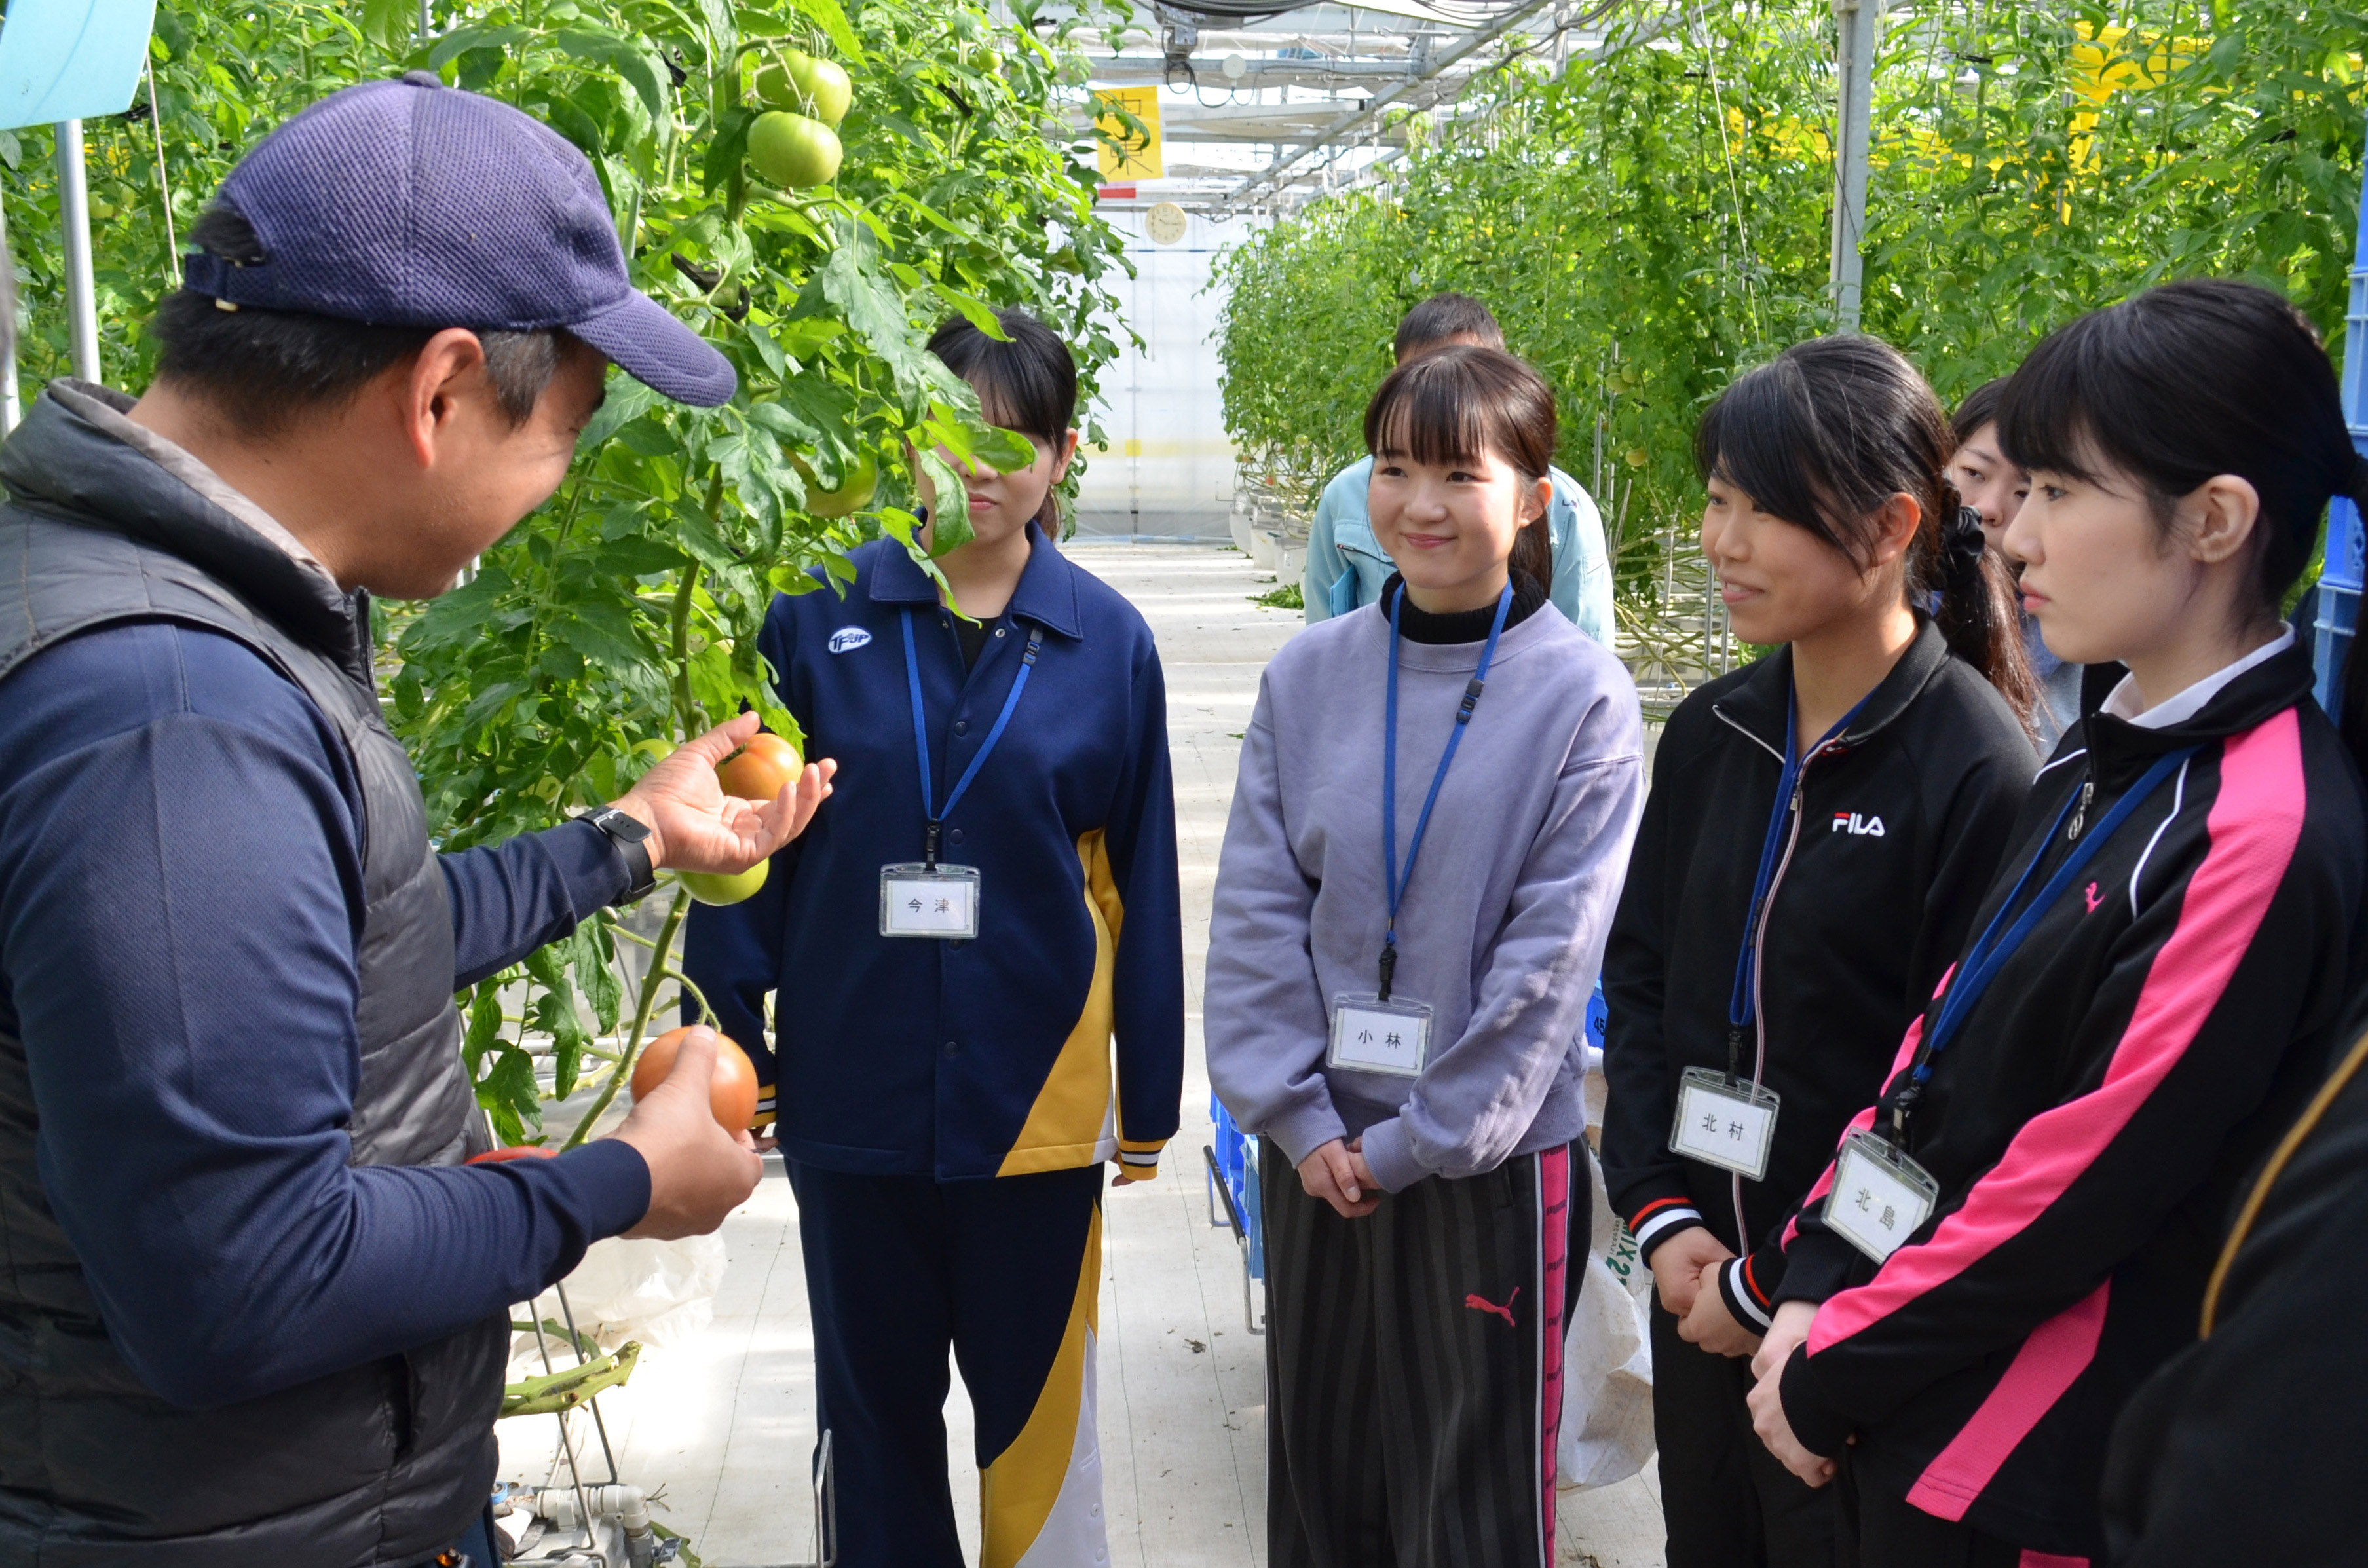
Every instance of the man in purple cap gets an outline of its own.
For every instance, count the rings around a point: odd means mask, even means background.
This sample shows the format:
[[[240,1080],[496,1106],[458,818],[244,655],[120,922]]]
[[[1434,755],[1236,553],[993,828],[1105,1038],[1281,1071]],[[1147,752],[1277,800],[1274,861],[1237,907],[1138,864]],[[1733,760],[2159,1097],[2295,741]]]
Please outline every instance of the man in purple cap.
[[[736,390],[726,361],[632,286],[594,174],[573,146],[512,108],[416,75],[345,90],[292,119],[242,162],[194,232],[186,284],[158,312],[159,375],[139,401],[74,380],[52,381],[0,457],[0,1562],[188,1568],[403,1568],[437,1560],[481,1521],[493,1478],[508,1309],[566,1273],[596,1238],[704,1233],[748,1195],[762,1168],[746,1137],[719,1130],[707,1110],[713,1037],[695,1033],[672,1076],[609,1137],[553,1159],[464,1165],[487,1142],[461,1063],[454,994],[652,885],[656,868],[738,872],[794,836],[829,790],[826,762],[762,806],[721,796],[711,767],[755,728],[746,717],[687,744],[612,806],[491,848],[435,854],[412,766],[381,721],[371,676],[369,596],[431,597],[560,484],[612,363],[677,401],[712,406]]]

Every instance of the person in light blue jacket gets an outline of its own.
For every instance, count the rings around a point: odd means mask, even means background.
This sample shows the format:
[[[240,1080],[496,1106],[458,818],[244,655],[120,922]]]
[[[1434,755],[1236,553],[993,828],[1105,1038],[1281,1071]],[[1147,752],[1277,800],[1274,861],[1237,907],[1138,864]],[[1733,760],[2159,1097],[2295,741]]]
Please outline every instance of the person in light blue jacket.
[[[1373,460],[1367,456],[1342,472],[1326,485],[1312,524],[1304,582],[1304,615],[1310,625],[1376,601],[1395,567],[1378,543],[1371,526],[1367,499]],[[1551,468],[1554,493],[1547,515],[1554,562],[1548,598],[1581,631],[1602,646],[1611,647],[1614,624],[1611,567],[1600,515],[1593,497],[1560,468]],[[1393,345],[1398,365],[1425,353],[1457,343],[1503,349],[1502,330],[1486,306],[1466,295],[1441,292],[1421,302],[1402,320]]]

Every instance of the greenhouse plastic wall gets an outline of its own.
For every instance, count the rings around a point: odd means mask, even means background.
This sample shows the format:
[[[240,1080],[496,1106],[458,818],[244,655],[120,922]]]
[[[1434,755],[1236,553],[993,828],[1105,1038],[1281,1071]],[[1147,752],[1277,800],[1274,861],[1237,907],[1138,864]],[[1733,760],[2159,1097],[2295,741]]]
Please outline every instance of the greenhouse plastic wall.
[[[2363,580],[2363,524],[2358,510],[2348,498],[2339,497],[2330,504],[2325,562],[2317,591],[2316,689],[2320,705],[2331,714],[2340,702],[2343,665],[2355,631]],[[2363,195],[2350,286],[2341,389],[2343,411],[2355,449],[2368,454],[2368,410],[2363,410],[2363,389],[2368,389],[2368,171],[2363,171]]]
[[[1138,275],[1110,280],[1121,301],[1124,323],[1144,339],[1141,350],[1129,347],[1101,373],[1102,402],[1098,413],[1110,446],[1105,450],[1089,450],[1075,516],[1078,539],[1228,540],[1235,471],[1232,444],[1224,433],[1215,346],[1211,339],[1223,301],[1218,293],[1204,292],[1217,252],[1247,230],[1246,221],[1220,226],[1195,213],[1180,243],[1164,246],[1148,237],[1142,212],[1121,210],[1104,214],[1126,236],[1126,252]]]

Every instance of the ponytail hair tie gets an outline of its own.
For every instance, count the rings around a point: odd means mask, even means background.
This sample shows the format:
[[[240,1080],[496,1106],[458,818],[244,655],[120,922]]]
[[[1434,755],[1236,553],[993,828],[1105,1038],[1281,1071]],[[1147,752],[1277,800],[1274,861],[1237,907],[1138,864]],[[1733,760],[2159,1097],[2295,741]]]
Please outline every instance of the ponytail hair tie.
[[[1959,587],[1977,582],[1987,544],[1977,508],[1961,504],[1942,530],[1944,579],[1949,587]],[[2362,459],[2363,466],[2368,466],[2368,459]]]

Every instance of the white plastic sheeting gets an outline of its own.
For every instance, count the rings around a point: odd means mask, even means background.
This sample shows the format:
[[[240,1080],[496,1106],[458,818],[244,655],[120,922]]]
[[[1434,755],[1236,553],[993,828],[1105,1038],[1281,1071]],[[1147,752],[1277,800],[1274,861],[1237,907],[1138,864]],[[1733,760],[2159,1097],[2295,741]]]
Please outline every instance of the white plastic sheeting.
[[[1097,410],[1110,447],[1087,451],[1076,517],[1079,538],[1228,540],[1235,479],[1233,448],[1224,430],[1213,333],[1222,299],[1216,292],[1204,292],[1217,253],[1249,234],[1250,220],[1217,224],[1194,214],[1178,244],[1165,246],[1149,239],[1141,211],[1114,210],[1104,215],[1127,236],[1127,252],[1138,276],[1116,280],[1112,289],[1123,302],[1123,322],[1144,340],[1142,350],[1128,347],[1102,376],[1102,402]]]

